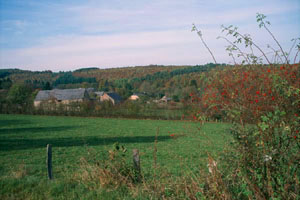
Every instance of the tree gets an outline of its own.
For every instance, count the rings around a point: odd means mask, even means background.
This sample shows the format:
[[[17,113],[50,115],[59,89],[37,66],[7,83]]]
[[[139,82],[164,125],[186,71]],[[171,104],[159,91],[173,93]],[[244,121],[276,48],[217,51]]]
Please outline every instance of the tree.
[[[52,88],[49,82],[47,81],[43,88],[43,90],[51,90]]]
[[[3,79],[1,80],[0,78],[0,89],[9,89],[11,87],[12,83],[12,81],[8,78]]]
[[[32,92],[31,88],[24,84],[13,84],[8,93],[8,97],[7,98],[10,103],[16,105],[20,107],[21,106],[24,110],[27,106],[31,105],[32,98]]]
[[[173,95],[172,97],[173,101],[178,102],[179,102],[179,99],[178,95]]]
[[[197,88],[197,84],[196,79],[195,81],[194,79],[190,81],[190,86],[193,86]]]

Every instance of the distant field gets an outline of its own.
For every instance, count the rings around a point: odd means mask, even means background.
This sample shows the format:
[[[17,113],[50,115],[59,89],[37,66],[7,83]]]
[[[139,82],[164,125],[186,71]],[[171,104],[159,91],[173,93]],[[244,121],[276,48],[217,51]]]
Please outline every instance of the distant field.
[[[48,198],[63,199],[67,196],[73,198],[84,193],[83,189],[75,183],[66,183],[66,178],[76,172],[81,157],[89,157],[92,153],[95,159],[103,157],[112,147],[114,143],[118,142],[126,147],[128,160],[131,161],[132,148],[140,149],[142,170],[145,175],[151,175],[151,168],[153,161],[154,142],[156,133],[159,127],[157,150],[157,164],[175,176],[179,176],[185,171],[197,172],[201,168],[206,168],[207,153],[217,154],[223,150],[224,146],[231,141],[228,131],[230,124],[208,123],[201,127],[199,123],[183,121],[141,120],[93,118],[65,117],[18,115],[0,115],[0,199],[31,199]],[[46,160],[46,144],[53,144],[53,172],[55,180],[52,185],[47,181]],[[19,176],[21,169],[26,169],[25,175]],[[175,138],[169,135],[175,134]]]

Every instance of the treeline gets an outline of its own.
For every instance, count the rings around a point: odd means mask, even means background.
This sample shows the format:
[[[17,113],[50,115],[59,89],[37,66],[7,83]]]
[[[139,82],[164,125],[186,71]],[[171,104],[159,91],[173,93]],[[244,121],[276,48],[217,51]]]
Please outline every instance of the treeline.
[[[131,78],[126,78],[114,80],[99,80],[99,90],[107,91],[112,90],[118,92],[125,98],[126,98],[133,93],[140,92],[146,93],[152,97],[160,97],[164,95],[167,95],[179,101],[179,99],[186,99],[189,93],[193,93],[196,92],[197,88],[200,84],[201,80],[200,76],[202,72],[207,72],[217,67],[224,67],[227,65],[218,65],[210,63],[206,65],[198,65],[185,68],[177,69],[170,71],[163,71],[157,72],[153,74],[148,74],[144,76],[139,78],[135,77]]]
[[[65,89],[72,88],[94,88],[101,91],[113,91],[119,93],[124,99],[128,98],[131,94],[141,92],[147,93],[152,97],[159,97],[163,95],[173,96],[177,96],[176,99],[181,99],[187,96],[182,93],[194,92],[195,88],[187,88],[190,87],[195,87],[199,86],[199,81],[196,80],[201,72],[206,72],[218,66],[224,67],[224,65],[216,65],[211,63],[206,65],[186,66],[179,67],[177,66],[156,66],[138,67],[122,68],[101,70],[97,68],[80,69],[73,72],[62,72],[54,73],[50,71],[37,72],[25,71],[16,69],[0,70],[0,83],[0,88],[8,86],[1,86],[7,80],[9,80],[13,83],[23,84],[24,83],[35,89],[40,89],[45,90],[55,88]],[[125,78],[112,78],[115,77],[119,77],[121,72]],[[110,76],[104,78],[103,73]],[[188,90],[190,91],[180,92],[183,90]],[[190,79],[195,76],[194,80]],[[137,74],[132,76],[132,74]]]
[[[167,66],[165,70],[162,66],[157,66],[145,67],[144,72],[144,76],[123,78],[119,79],[98,78],[100,70],[93,68],[85,70],[80,69],[75,72],[62,72],[54,73],[50,71],[38,72],[24,71],[16,69],[8,70],[0,70],[0,98],[0,112],[5,113],[32,113],[34,111],[33,104],[34,99],[39,90],[50,90],[56,88],[62,89],[79,88],[93,88],[99,91],[112,91],[118,93],[125,101],[131,95],[135,93],[141,93],[146,94],[142,101],[133,105],[125,102],[120,106],[109,108],[111,114],[103,110],[103,106],[99,106],[101,111],[93,112],[85,110],[79,113],[83,115],[100,116],[118,116],[143,118],[146,117],[155,118],[155,115],[162,117],[161,113],[171,110],[172,114],[161,118],[170,119],[179,119],[184,110],[186,110],[186,104],[189,102],[191,93],[196,94],[204,83],[206,83],[208,80],[205,74],[212,70],[225,67],[225,65],[206,64],[208,65],[199,65],[187,67],[185,66],[179,67],[177,66],[173,67]],[[147,102],[162,98],[165,95],[173,100],[173,102],[180,106],[168,106],[163,109],[157,108],[153,105],[149,107],[141,106]],[[118,69],[113,69],[109,72],[119,74],[121,70],[124,74],[128,69],[132,72],[135,68],[122,68]],[[139,110],[129,114],[128,112],[132,108]],[[143,70],[140,66],[135,69],[139,71]],[[89,105],[94,109],[97,109],[94,104]],[[60,114],[56,110],[53,114]],[[155,70],[163,69],[161,72]]]
[[[83,68],[75,70],[74,72],[86,72],[95,70],[99,70],[99,68],[95,67],[90,67],[88,68]]]
[[[205,72],[210,70],[216,67],[217,66],[226,66],[224,65],[210,63],[206,65],[199,65],[193,66],[186,68],[180,69],[176,69],[170,72],[167,71],[157,72],[156,73],[152,75],[148,75],[144,77],[140,78],[135,78],[134,81],[146,81],[144,80],[153,81],[159,79],[169,79],[175,76],[180,75],[194,73],[201,72]]]
[[[62,73],[64,74],[60,76],[53,82],[53,86],[57,86],[63,84],[72,84],[85,83],[83,82],[90,83],[97,83],[96,78],[91,78],[79,77],[73,76],[72,72],[65,72],[67,73]]]
[[[187,103],[181,103],[177,104],[173,103],[167,104],[159,104],[152,102],[147,103],[144,99],[137,101],[126,101],[120,104],[114,105],[109,101],[101,102],[95,101],[77,102],[73,102],[69,104],[56,104],[55,102],[43,104],[43,102],[38,108],[34,108],[28,113],[32,114],[45,115],[66,116],[97,117],[119,118],[120,117],[124,118],[147,119],[172,120],[188,119],[192,119],[191,115],[192,111],[192,106]]]
[[[137,101],[126,100],[120,104],[114,105],[109,101],[107,102],[100,102],[96,100],[93,100],[81,102],[73,102],[69,104],[62,104],[54,101],[52,102],[43,103],[38,107],[34,107],[34,99],[38,91],[39,90],[34,89],[31,84],[14,84],[7,90],[1,90],[0,95],[0,113],[9,114],[25,114],[52,115],[71,116],[116,117],[148,119],[157,119],[178,120],[183,118],[183,116],[189,116],[192,111],[191,105],[187,102],[161,104],[155,103],[147,96],[143,97]]]

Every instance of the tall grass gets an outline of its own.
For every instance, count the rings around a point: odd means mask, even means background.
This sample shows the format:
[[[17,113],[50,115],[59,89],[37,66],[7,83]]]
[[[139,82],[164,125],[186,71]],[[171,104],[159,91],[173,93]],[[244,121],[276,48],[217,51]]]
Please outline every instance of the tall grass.
[[[231,141],[228,131],[230,124],[212,123],[201,126],[197,123],[185,121],[143,120],[71,117],[18,115],[0,115],[0,199],[152,199],[162,199],[191,198],[195,195],[201,197],[200,191],[204,190],[204,179],[200,178],[200,174],[207,172],[207,153],[216,156],[222,151],[223,147]],[[47,177],[46,161],[46,147],[48,143],[52,144],[53,162],[53,180],[49,181]],[[141,177],[137,179],[138,175],[133,167],[132,152],[134,148],[139,149],[141,161]]]

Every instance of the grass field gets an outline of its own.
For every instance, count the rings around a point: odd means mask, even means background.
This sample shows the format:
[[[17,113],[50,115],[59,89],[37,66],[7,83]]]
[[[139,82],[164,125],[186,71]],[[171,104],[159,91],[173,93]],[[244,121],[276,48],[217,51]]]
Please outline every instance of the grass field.
[[[116,142],[127,147],[126,158],[130,163],[131,159],[132,149],[136,148],[140,150],[142,171],[146,178],[152,176],[153,157],[155,137],[158,129],[157,144],[157,164],[160,169],[167,171],[171,176],[178,177],[188,172],[196,173],[201,169],[206,168],[207,160],[207,153],[214,155],[219,154],[231,140],[229,133],[230,124],[214,123],[208,123],[202,126],[199,123],[184,121],[143,120],[121,119],[66,117],[17,115],[0,115],[0,199],[92,199],[101,197],[101,199],[131,199],[130,195],[125,192],[99,192],[93,191],[72,179],[80,166],[80,157],[99,159],[104,158]],[[54,181],[47,181],[46,158],[46,144],[53,144],[53,169]],[[169,136],[174,133],[174,137]]]

